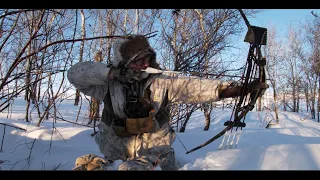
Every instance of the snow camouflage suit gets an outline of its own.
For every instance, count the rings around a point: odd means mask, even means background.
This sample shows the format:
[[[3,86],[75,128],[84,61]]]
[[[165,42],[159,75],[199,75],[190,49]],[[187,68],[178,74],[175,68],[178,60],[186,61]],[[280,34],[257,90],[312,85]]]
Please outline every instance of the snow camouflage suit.
[[[142,170],[153,169],[155,164],[159,164],[162,170],[178,170],[178,168],[173,148],[171,147],[175,139],[175,135],[169,124],[169,105],[172,103],[187,103],[185,104],[210,102],[219,100],[218,88],[223,86],[227,86],[231,82],[225,82],[215,79],[207,79],[196,77],[183,77],[179,76],[175,73],[149,74],[147,78],[138,83],[138,91],[143,95],[153,108],[155,126],[151,132],[140,133],[122,137],[117,135],[112,125],[116,116],[119,118],[127,118],[125,111],[127,89],[119,82],[115,80],[108,80],[108,74],[111,68],[109,65],[98,62],[88,61],[77,63],[70,68],[67,75],[69,82],[73,84],[79,91],[86,95],[94,97],[104,102],[104,107],[101,120],[98,126],[99,130],[95,138],[101,152],[107,160],[115,161],[120,159],[124,162],[119,166],[119,170]],[[131,35],[125,39],[117,39],[114,45],[114,58],[112,63],[114,67],[118,67],[122,63],[126,63],[142,52],[152,52],[153,56],[150,60],[150,67],[160,69],[155,58],[155,53],[144,36],[140,35]]]

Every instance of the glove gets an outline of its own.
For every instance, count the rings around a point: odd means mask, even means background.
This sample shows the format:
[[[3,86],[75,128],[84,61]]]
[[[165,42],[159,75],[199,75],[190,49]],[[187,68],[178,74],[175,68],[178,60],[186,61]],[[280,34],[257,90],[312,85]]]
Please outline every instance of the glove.
[[[243,85],[241,82],[239,82],[235,81],[228,85],[226,84],[220,84],[222,85],[218,87],[219,91],[219,98],[223,98],[234,97],[240,96],[241,89]],[[264,82],[260,82],[259,80],[255,80],[251,82],[247,84],[247,86],[244,93],[245,95],[249,93],[254,94],[252,93],[257,93],[257,90],[261,88],[266,89],[270,86],[268,84]]]
[[[145,78],[147,74],[148,73],[143,72],[139,70],[132,69],[126,68],[113,68],[111,70],[113,74],[112,79],[115,80],[116,80],[123,84],[132,83],[135,81],[139,81]]]
[[[249,83],[248,84],[248,88],[247,86],[248,92],[248,93],[251,92],[257,91],[259,89],[261,89],[259,88],[265,89],[269,88],[269,85],[267,83],[263,82],[261,82],[257,79]]]

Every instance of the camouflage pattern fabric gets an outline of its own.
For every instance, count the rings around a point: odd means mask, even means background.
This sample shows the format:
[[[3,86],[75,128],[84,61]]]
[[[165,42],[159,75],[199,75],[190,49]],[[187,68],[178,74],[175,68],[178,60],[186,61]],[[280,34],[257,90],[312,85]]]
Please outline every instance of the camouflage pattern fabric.
[[[174,150],[170,147],[174,141],[175,137],[174,132],[169,130],[168,124],[164,125],[160,130],[154,133],[145,133],[137,135],[133,135],[129,137],[121,138],[116,135],[111,127],[107,126],[101,121],[98,126],[99,131],[96,135],[95,140],[99,147],[100,151],[104,155],[106,159],[114,161],[120,159],[125,162],[119,166],[119,170],[152,170],[157,162],[162,170],[179,170],[174,155]]]
[[[95,140],[99,147],[101,152],[107,160],[121,160],[125,162],[118,167],[122,170],[147,169],[153,169],[157,162],[162,170],[177,170],[178,166],[176,164],[174,152],[171,146],[175,139],[175,135],[169,125],[165,120],[160,127],[159,120],[168,119],[163,116],[168,116],[167,112],[157,114],[164,103],[164,107],[169,103],[177,103],[188,104],[193,103],[198,104],[215,101],[219,100],[219,88],[221,84],[230,83],[215,79],[210,79],[195,77],[182,77],[173,72],[150,76],[141,88],[143,95],[145,89],[149,87],[150,93],[150,101],[154,108],[155,112],[158,125],[152,133],[143,133],[122,138],[117,136],[111,127],[107,126],[104,122],[112,122],[110,118],[101,121],[98,126],[99,130],[95,138]],[[67,78],[76,88],[86,95],[91,96],[103,101],[108,91],[110,92],[110,99],[112,103],[112,109],[115,115],[120,118],[127,118],[124,107],[126,100],[126,93],[121,83],[116,81],[110,81],[109,76],[110,66],[102,63],[90,61],[80,62],[73,65],[68,71]],[[161,69],[156,60],[156,55],[145,37],[141,36],[129,35],[126,39],[118,38],[114,45],[114,57],[112,63],[114,67],[118,67],[119,64],[128,62],[142,53],[147,52],[151,52],[150,67]]]
[[[118,170],[153,170],[158,164],[161,168],[161,170],[178,170],[178,166],[175,159],[174,151],[172,148],[171,150],[161,157],[162,156],[158,157],[154,155],[152,155],[137,157],[131,160],[128,160],[123,163],[119,166]]]
[[[154,158],[149,159],[149,158],[145,156],[141,156],[141,157],[134,158],[136,159],[126,161],[121,164],[120,165],[118,169],[119,170],[152,170],[154,168],[153,159]]]

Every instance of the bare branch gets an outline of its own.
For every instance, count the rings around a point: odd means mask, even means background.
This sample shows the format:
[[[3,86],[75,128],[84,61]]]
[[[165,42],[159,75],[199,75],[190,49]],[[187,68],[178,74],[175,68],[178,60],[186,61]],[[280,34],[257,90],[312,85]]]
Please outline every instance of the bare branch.
[[[63,121],[64,121],[74,124],[78,125],[92,128],[91,126],[81,124],[67,120],[64,119],[60,117],[55,117],[57,118]]]
[[[27,131],[27,130],[16,126],[3,123],[0,123],[1,125],[8,126],[22,130]]]

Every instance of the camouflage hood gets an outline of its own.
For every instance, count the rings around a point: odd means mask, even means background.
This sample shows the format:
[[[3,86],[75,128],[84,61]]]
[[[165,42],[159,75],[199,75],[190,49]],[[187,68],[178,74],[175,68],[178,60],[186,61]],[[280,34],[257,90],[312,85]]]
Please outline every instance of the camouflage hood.
[[[113,66],[118,67],[122,65],[125,66],[135,59],[148,55],[151,56],[150,61],[150,67],[156,68],[159,69],[159,65],[156,62],[156,54],[152,47],[150,45],[146,37],[142,35],[128,35],[128,36],[124,38],[120,38],[115,41],[113,49],[114,54],[114,58],[112,62]]]

